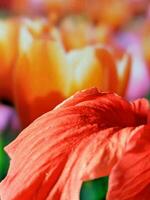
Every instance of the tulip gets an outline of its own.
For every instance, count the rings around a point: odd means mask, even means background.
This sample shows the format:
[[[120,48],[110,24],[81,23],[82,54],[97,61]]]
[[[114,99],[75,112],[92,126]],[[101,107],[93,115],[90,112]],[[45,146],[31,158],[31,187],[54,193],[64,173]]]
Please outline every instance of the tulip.
[[[4,100],[11,103],[12,104],[14,104],[14,99],[13,82],[14,70],[16,63],[18,59],[20,42],[19,39],[22,32],[23,27],[27,27],[25,28],[32,34],[34,38],[38,36],[40,39],[40,35],[43,37],[47,36],[46,37],[50,38],[52,37],[47,35],[51,32],[52,25],[48,23],[48,21],[42,18],[37,19],[15,18],[11,18],[13,19],[1,20],[0,21],[0,58],[1,62],[0,79],[0,100]],[[91,43],[90,41],[95,40],[94,44],[95,43],[99,41],[105,40],[102,35],[99,40],[97,34],[96,33],[94,37],[92,40],[92,36],[83,44],[82,40],[80,37],[80,29],[79,31],[79,38],[78,36],[79,44],[78,48]],[[63,44],[66,50],[69,46],[69,50],[70,49],[78,47],[74,44],[76,43],[71,44],[69,39],[67,41],[63,39],[64,35],[64,34],[60,34],[60,38],[61,36],[64,43]],[[72,33],[63,31],[64,30],[60,30],[60,32],[64,32],[65,34],[65,38],[72,38]],[[23,37],[21,43],[25,40],[24,45],[26,42],[25,33]],[[87,28],[85,27],[83,34],[83,38],[85,34],[85,32]],[[88,27],[88,22],[84,25]],[[8,80],[10,81],[5,81]],[[43,36],[42,35],[43,32]]]
[[[19,39],[20,31],[22,26],[28,26],[30,31],[30,26],[34,27],[35,33],[40,29],[45,29],[45,20],[41,18],[42,19],[36,20],[30,20],[23,18],[11,18],[13,19],[1,20],[0,21],[0,58],[1,62],[0,79],[0,100],[4,100],[12,104],[14,104],[14,98],[13,100],[14,94],[13,87],[14,71],[16,63],[18,56],[18,52],[19,42],[18,37]]]
[[[0,69],[0,99],[5,99],[9,101],[12,101],[13,97],[12,84],[13,80],[12,75],[13,77],[13,69],[14,65],[17,55],[17,41],[19,25],[16,19],[13,20],[9,19],[10,20],[0,20],[0,62],[1,60]]]
[[[47,32],[47,30],[45,31],[37,30],[31,26],[29,31],[28,26],[24,26],[21,31],[19,44],[20,46],[19,57],[14,75],[14,84],[15,104],[23,121],[23,124],[27,124],[27,120],[29,124],[29,122],[34,119],[41,114],[46,112],[47,110],[52,108],[63,100],[62,91],[66,89],[66,80],[63,75],[67,73],[66,67],[66,63],[64,59],[64,53],[59,43],[47,38],[51,38]]]
[[[90,89],[78,93],[68,99],[58,106],[52,111],[45,114],[36,120],[19,135],[11,144],[6,147],[7,152],[11,158],[10,166],[7,177],[0,183],[0,195],[2,200],[25,200],[30,199],[43,200],[47,199],[66,200],[79,200],[80,189],[84,181],[95,179],[104,176],[110,175],[109,187],[107,196],[107,200],[117,200],[118,198],[122,200],[136,199],[140,199],[142,194],[144,199],[148,199],[150,179],[150,144],[149,108],[149,104],[147,100],[143,99],[132,102],[128,102],[121,97],[113,93],[100,92],[96,89]]]
[[[113,50],[96,45],[100,39],[97,34],[94,37],[94,43],[91,35],[84,43],[80,39],[80,33],[79,36],[79,44],[78,49],[73,49],[77,47],[75,44],[68,46],[70,51],[66,52],[67,43],[63,39],[61,33],[62,30],[58,31],[44,19],[37,19],[32,20],[21,18],[18,20],[16,19],[1,21],[1,29],[0,52],[2,67],[0,74],[0,99],[4,99],[10,102],[16,106],[18,112],[24,127],[26,126],[39,116],[51,109],[77,91],[90,87],[95,86],[102,90],[107,90],[114,91],[123,96],[125,95],[131,68],[131,61],[130,56],[124,53],[119,59],[114,53]],[[83,36],[85,33],[87,28],[91,26],[88,22],[82,21],[84,26]],[[67,33],[68,37],[73,34]],[[88,46],[91,42],[92,46]],[[10,44],[15,48],[11,48]]]
[[[44,30],[39,30],[39,33],[34,34],[34,28],[29,28],[25,25],[21,31],[19,43],[19,58],[17,62],[14,78],[15,104],[19,113],[23,126],[26,126],[39,116],[44,113],[53,108],[76,91],[95,86],[102,90],[106,90],[115,91],[123,96],[125,94],[129,76],[130,74],[131,63],[130,56],[124,54],[122,58],[118,59],[114,57],[111,51],[104,48],[93,46],[77,50],[73,50],[67,53],[64,49],[55,31],[50,33]]]

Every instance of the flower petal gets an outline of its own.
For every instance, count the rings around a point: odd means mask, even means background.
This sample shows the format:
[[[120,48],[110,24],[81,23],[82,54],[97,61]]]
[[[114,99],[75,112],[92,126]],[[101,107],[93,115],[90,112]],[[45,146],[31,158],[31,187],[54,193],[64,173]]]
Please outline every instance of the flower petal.
[[[117,164],[113,169],[110,176],[109,187],[109,191],[107,197],[108,200],[119,200],[117,199],[126,200],[141,200],[141,199],[145,200],[149,199],[150,189],[150,126],[146,125],[148,126],[142,126],[136,129],[136,132],[127,145],[126,150],[123,156]]]
[[[117,63],[119,80],[118,83],[119,81],[118,86],[118,90],[117,92],[122,96],[124,96],[127,88],[131,72],[131,56],[129,54],[125,53],[124,53],[122,57]]]
[[[103,72],[103,78],[104,76],[106,80],[103,80],[104,84],[103,82],[103,88],[101,88],[105,91],[106,90],[113,91],[117,91],[118,78],[117,73],[117,68],[114,57],[113,56],[109,51],[103,48],[96,48],[96,55],[100,62],[102,66]]]
[[[148,100],[143,98],[144,99],[138,99],[132,102],[131,103],[132,108],[136,115],[137,120],[137,124],[143,124],[141,123],[145,124],[149,123],[148,118],[150,114],[150,107],[149,102]]]
[[[39,118],[21,133],[15,141],[6,148],[11,158],[10,168],[7,176],[0,185],[0,193],[3,200],[20,200],[34,199],[38,200],[53,199],[77,199],[73,196],[79,196],[80,188],[81,185],[84,180],[96,178],[100,176],[107,175],[113,166],[121,155],[125,145],[132,134],[132,126],[136,126],[135,114],[132,109],[131,104],[121,98],[117,95],[110,93],[100,93],[95,88],[78,93],[69,99],[60,106]]]
[[[82,140],[78,146],[70,155],[62,173],[57,182],[50,193],[47,199],[63,199],[67,200],[72,199],[79,199],[79,195],[82,183],[86,180],[90,180],[95,179],[99,177],[105,176],[109,174],[111,169],[118,160],[122,154],[125,145],[128,139],[132,134],[132,128],[127,128],[119,130],[117,128],[113,129],[107,129],[94,134],[87,138]]]
[[[20,38],[19,57],[16,65],[14,86],[15,104],[19,113],[23,126],[25,127],[35,119],[42,114],[53,108],[65,99],[64,91],[66,91],[67,85],[68,76],[66,68],[67,66],[65,58],[65,53],[61,45],[58,41],[51,40],[50,35],[47,40],[44,38],[46,33],[41,32],[42,38],[38,39],[32,34],[28,26],[26,24],[21,28]],[[40,28],[36,27],[35,23],[35,31],[33,27],[33,31],[36,35]]]
[[[18,30],[20,25],[17,20],[13,19],[9,19],[11,20],[0,20],[0,59],[1,63],[0,70],[0,98],[3,99],[7,100],[11,102],[12,102],[13,98],[13,90],[12,86],[13,80],[13,76],[14,64],[17,54],[17,46]],[[8,80],[10,81],[5,81]]]

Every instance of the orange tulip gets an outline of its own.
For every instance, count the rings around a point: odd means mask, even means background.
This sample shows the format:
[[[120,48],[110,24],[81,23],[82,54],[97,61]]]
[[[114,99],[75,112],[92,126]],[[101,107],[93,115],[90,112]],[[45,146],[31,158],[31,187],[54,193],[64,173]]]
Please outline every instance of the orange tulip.
[[[44,31],[37,32],[37,30],[31,28],[31,30],[25,26],[21,29],[21,35],[19,43],[20,44],[19,55],[19,60],[18,60],[15,72],[15,80],[14,84],[15,96],[15,102],[25,125],[30,122],[34,119],[41,114],[52,108],[59,103],[64,99],[61,94],[61,91],[65,90],[66,85],[65,81],[64,76],[66,64],[64,60],[64,53],[62,49],[57,42],[46,38],[50,36]]]
[[[30,27],[34,27],[35,33],[38,32],[38,29],[46,29],[45,22],[46,21],[42,19],[38,20],[30,20],[23,18],[11,18],[13,19],[1,20],[0,21],[0,59],[1,63],[0,68],[0,100],[3,99],[12,103],[13,103],[13,78],[15,65],[18,57],[18,54],[19,40],[18,40],[22,26],[28,25],[30,31]]]
[[[26,126],[39,116],[44,113],[53,108],[59,103],[77,91],[90,87],[95,86],[102,90],[106,90],[115,91],[124,96],[128,81],[131,64],[130,62],[130,58],[126,53],[120,61],[116,58],[113,58],[113,53],[103,48],[97,47],[87,47],[77,50],[73,50],[67,53],[64,49],[63,46],[58,37],[55,40],[56,34],[50,34],[47,30],[40,29],[35,33],[35,27],[24,26],[21,31],[19,43],[19,58],[16,65],[14,86],[15,100],[15,104],[22,120],[22,124]]]
[[[17,54],[17,40],[18,36],[19,24],[17,21],[18,20],[9,19],[11,20],[0,20],[0,99],[4,99],[7,100],[12,101],[13,96],[12,87],[12,76],[14,64],[16,60]]]
[[[80,45],[85,47],[74,50],[75,45],[70,46],[69,52],[65,52],[66,45],[65,41],[61,42],[62,36],[59,32],[49,25],[47,21],[43,19],[37,20],[21,19],[19,20],[12,20],[2,21],[0,24],[1,28],[0,41],[0,52],[2,67],[0,74],[0,99],[4,98],[12,102],[16,106],[21,118],[23,126],[26,126],[40,115],[55,107],[59,103],[77,91],[90,87],[95,86],[102,90],[107,90],[114,91],[123,96],[124,97],[127,86],[130,73],[131,64],[130,57],[126,53],[119,59],[111,50],[93,45],[94,46],[87,46],[90,42],[90,38]],[[88,24],[84,23],[85,27],[84,34]]]

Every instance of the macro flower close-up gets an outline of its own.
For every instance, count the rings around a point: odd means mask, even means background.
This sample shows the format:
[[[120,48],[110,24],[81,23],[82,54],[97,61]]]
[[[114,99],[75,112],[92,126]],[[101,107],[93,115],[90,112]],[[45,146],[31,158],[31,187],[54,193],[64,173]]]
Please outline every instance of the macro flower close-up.
[[[58,106],[52,111],[40,117],[21,133],[15,141],[6,148],[11,160],[8,174],[0,186],[0,193],[3,200],[34,199],[40,200],[45,199],[79,199],[80,189],[83,182],[89,180],[110,175],[110,179],[107,199],[118,199],[118,195],[125,199],[137,199],[141,194],[141,188],[143,191],[143,195],[147,197],[148,193],[147,188],[150,183],[150,174],[148,171],[150,168],[150,163],[147,161],[150,159],[148,142],[150,138],[149,132],[150,128],[148,124],[149,104],[145,99],[138,100],[130,103],[126,101],[118,95],[111,93],[99,92],[95,89],[91,89],[76,94]],[[125,190],[120,188],[122,184],[126,186]],[[133,181],[134,176],[137,182]],[[140,145],[145,145],[143,149]],[[135,171],[135,163],[137,168]]]
[[[0,200],[150,200],[150,195],[150,80],[150,0],[0,0]]]

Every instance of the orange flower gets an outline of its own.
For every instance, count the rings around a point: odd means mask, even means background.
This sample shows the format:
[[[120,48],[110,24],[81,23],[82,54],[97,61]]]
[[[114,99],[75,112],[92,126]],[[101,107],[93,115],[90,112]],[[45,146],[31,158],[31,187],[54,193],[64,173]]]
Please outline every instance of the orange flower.
[[[21,133],[15,141],[5,148],[11,158],[10,166],[7,177],[0,183],[0,195],[2,200],[25,200],[29,199],[44,200],[61,200],[78,200],[81,186],[84,181],[90,180],[110,174],[110,187],[108,191],[108,196],[107,200],[118,200],[118,196],[120,200],[140,199],[142,194],[144,199],[148,199],[150,179],[150,127],[148,124],[149,103],[144,99],[129,103],[117,95],[112,93],[100,93],[95,88],[78,93],[67,100],[52,111],[44,115],[38,119]]]
[[[130,58],[127,54],[123,54],[123,56],[118,58],[112,51],[105,48],[106,47],[90,46],[86,46],[91,43],[92,37],[83,43],[82,40],[80,45],[86,47],[75,50],[76,49],[71,49],[76,47],[75,43],[68,46],[70,51],[68,52],[64,51],[65,42],[62,44],[61,40],[63,40],[60,33],[44,19],[32,20],[20,18],[21,19],[13,19],[5,21],[1,21],[0,26],[1,26],[0,43],[0,52],[2,67],[0,74],[0,99],[3,98],[12,102],[16,106],[21,118],[23,126],[26,126],[35,119],[42,114],[53,108],[76,91],[90,87],[95,86],[102,90],[107,90],[114,91],[123,96],[125,95],[126,90],[130,73],[131,63]],[[84,30],[83,36],[88,25],[87,23]],[[98,40],[94,44],[99,43],[97,36],[94,38]]]
[[[18,59],[19,43],[19,38],[22,27],[27,26],[28,26],[30,31],[30,27],[34,28],[35,35],[37,33],[36,32],[45,30],[47,27],[45,24],[45,19],[31,20],[24,18],[9,18],[11,19],[4,20],[0,20],[0,58],[1,62],[0,79],[0,100],[4,99],[5,100],[14,103],[13,96],[13,87],[14,71],[17,59]]]
[[[48,34],[51,30],[52,25],[48,23],[48,21],[44,19],[38,18],[40,19],[34,19],[16,18],[12,18],[10,19],[4,20],[0,20],[0,58],[1,62],[0,79],[0,99],[3,99],[13,103],[13,86],[12,82],[13,76],[13,71],[18,57],[18,53],[19,39],[21,31],[24,26],[28,28],[28,31],[32,33],[34,38],[43,34],[44,35],[48,35],[45,37],[49,37]],[[64,43],[65,47],[65,48],[69,48],[69,49],[77,47],[77,46],[74,41],[73,46],[70,42],[69,44],[71,38],[72,33],[70,32],[66,32],[62,30],[59,31],[66,33],[62,34],[62,39]],[[98,42],[97,36],[95,34],[95,39],[90,38],[83,44],[82,40],[80,37],[80,30],[78,39],[80,43],[78,47],[89,44],[91,40],[96,40],[95,43]],[[65,34],[65,38],[70,38],[68,41],[63,39],[63,38]],[[84,30],[83,34],[85,34],[86,28],[86,26]],[[88,25],[88,21],[86,25],[87,27]],[[83,35],[82,39],[85,36]],[[104,39],[100,39],[101,41]],[[22,39],[25,40],[25,38]],[[43,33],[45,32],[46,34]],[[8,80],[10,81],[5,81]]]
[[[83,89],[94,86],[98,87],[99,89],[106,90],[115,91],[122,95],[126,94],[125,93],[130,71],[131,64],[130,62],[130,58],[126,53],[120,60],[113,58],[113,53],[112,53],[106,49],[98,47],[87,47],[77,50],[73,50],[67,53],[65,51],[55,31],[48,32],[40,29],[38,33],[35,34],[34,27],[24,26],[21,31],[19,43],[20,44],[19,53],[19,57],[15,72],[14,92],[15,90],[15,104],[22,120],[23,125],[26,126],[39,116],[44,113],[53,108],[59,103],[77,91]]]
[[[13,96],[12,93],[12,76],[14,64],[16,60],[17,54],[17,41],[19,26],[17,20],[13,20],[9,19],[11,20],[0,20],[0,60],[1,64],[0,69],[0,98],[2,99],[6,99],[10,101],[12,101]]]
[[[61,47],[58,42],[53,41],[48,31],[47,26],[41,25],[38,21],[36,25],[33,21],[30,21],[23,26],[22,26],[19,43],[20,46],[19,51],[19,58],[14,74],[14,84],[15,104],[17,107],[23,121],[23,124],[26,125],[38,116],[44,113],[49,109],[51,109],[56,105],[61,102],[64,98],[61,93],[61,91],[65,90],[66,85],[66,81],[63,75],[62,71],[66,71],[65,67],[66,64],[64,60],[64,53]],[[25,108],[26,112],[23,112]]]

